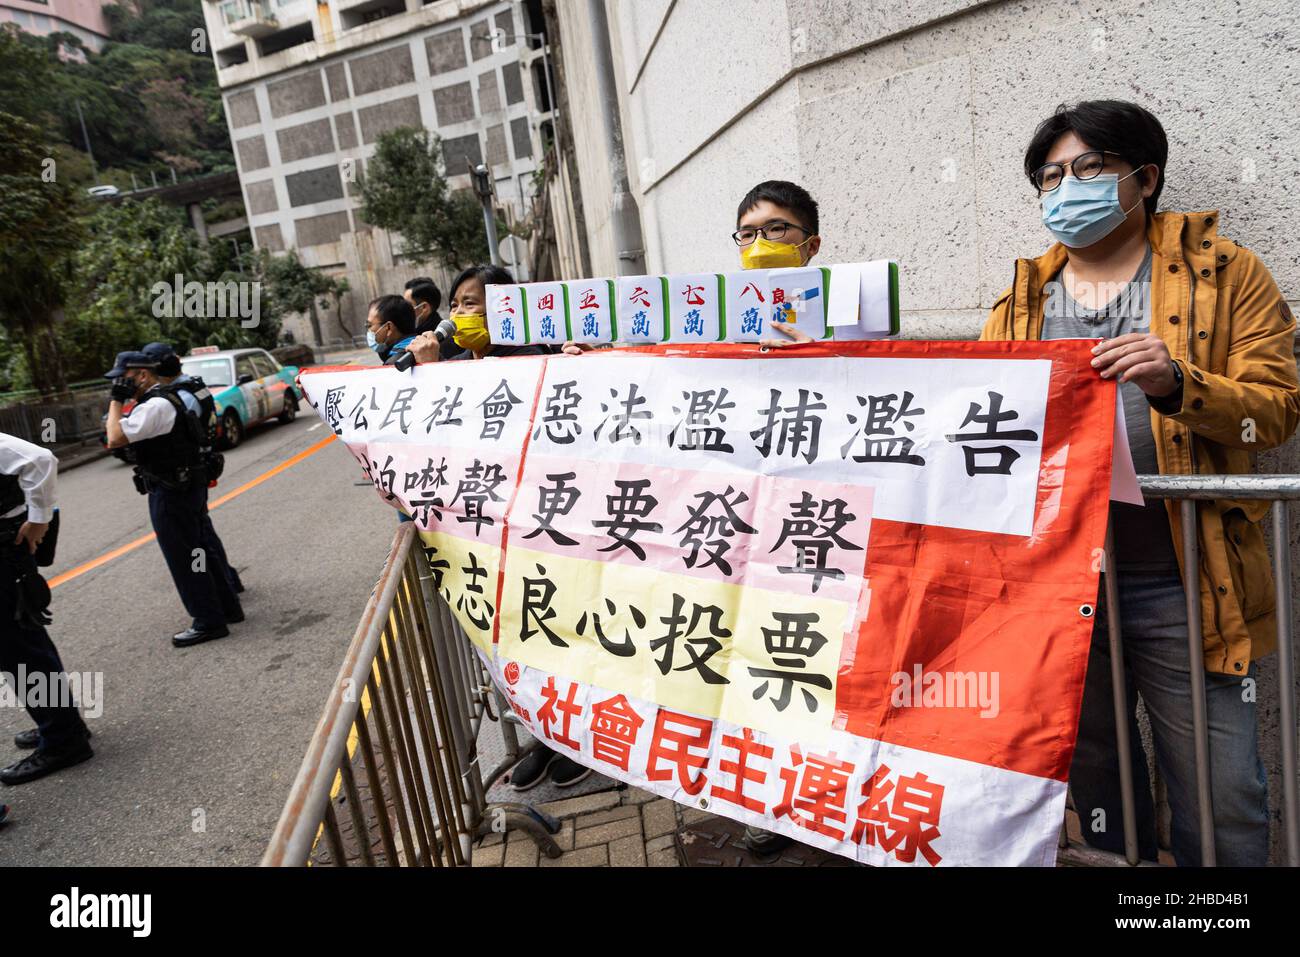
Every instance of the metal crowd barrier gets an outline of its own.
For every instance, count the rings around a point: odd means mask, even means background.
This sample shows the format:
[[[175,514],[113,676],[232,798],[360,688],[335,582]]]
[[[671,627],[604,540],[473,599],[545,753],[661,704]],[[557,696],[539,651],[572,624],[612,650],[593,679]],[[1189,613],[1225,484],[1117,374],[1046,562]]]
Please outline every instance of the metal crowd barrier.
[[[322,836],[335,866],[468,866],[473,840],[491,830],[524,829],[548,858],[562,853],[552,837],[559,823],[521,804],[488,803],[485,782],[492,782],[519,757],[519,746],[511,722],[501,717],[507,761],[484,778],[476,744],[484,717],[494,720],[491,684],[476,653],[434,588],[431,571],[412,523],[402,523],[355,633],[276,828],[261,862],[263,866],[301,866],[309,863]],[[349,849],[340,822],[341,810],[354,838]]]
[[[1198,530],[1197,501],[1225,499],[1271,501],[1272,564],[1275,581],[1277,616],[1277,667],[1282,789],[1281,808],[1287,866],[1300,866],[1300,773],[1297,762],[1296,674],[1293,653],[1289,503],[1300,498],[1300,475],[1153,475],[1137,477],[1144,497],[1180,500],[1182,529]],[[1203,659],[1199,576],[1186,575],[1184,586],[1188,623],[1188,644],[1196,773],[1197,823],[1203,866],[1215,866],[1214,815],[1211,794],[1209,739]],[[1123,860],[1132,866],[1140,863],[1131,759],[1134,747],[1129,735],[1118,580],[1111,559],[1111,532],[1107,530],[1104,583],[1117,740],[1125,850]],[[1182,548],[1183,568],[1199,569],[1199,534],[1183,534]],[[1061,848],[1067,847],[1066,830],[1062,827]]]

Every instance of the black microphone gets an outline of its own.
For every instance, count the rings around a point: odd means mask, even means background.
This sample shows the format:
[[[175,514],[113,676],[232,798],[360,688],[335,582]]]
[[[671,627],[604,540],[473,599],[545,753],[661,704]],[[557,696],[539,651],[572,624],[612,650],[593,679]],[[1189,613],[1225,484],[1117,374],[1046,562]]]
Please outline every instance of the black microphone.
[[[433,331],[436,339],[440,344],[455,333],[455,323],[450,319],[443,319]],[[400,371],[406,371],[414,367],[417,363],[414,355],[408,348],[394,363],[395,368]]]

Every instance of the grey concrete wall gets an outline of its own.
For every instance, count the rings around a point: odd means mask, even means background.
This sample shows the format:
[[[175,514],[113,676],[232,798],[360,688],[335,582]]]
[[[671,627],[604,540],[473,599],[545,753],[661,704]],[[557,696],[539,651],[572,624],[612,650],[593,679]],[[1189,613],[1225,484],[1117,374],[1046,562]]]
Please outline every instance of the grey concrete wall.
[[[628,168],[643,220],[648,269],[657,272],[735,269],[738,251],[730,239],[738,200],[759,180],[778,178],[801,182],[821,204],[822,262],[891,258],[900,261],[904,335],[917,338],[969,338],[977,333],[995,297],[1010,284],[1013,259],[1042,252],[1051,242],[1039,219],[1039,204],[1022,171],[1023,151],[1035,125],[1061,101],[1112,97],[1137,101],[1159,116],[1171,140],[1163,209],[1221,210],[1221,233],[1258,252],[1293,305],[1300,312],[1300,243],[1293,237],[1300,214],[1300,83],[1295,52],[1300,6],[1281,0],[1113,0],[1105,5],[1059,0],[608,0]],[[557,0],[593,274],[610,276],[616,270],[610,223],[610,172],[601,134],[585,0]],[[1275,655],[1259,666],[1260,736],[1276,813],[1280,793]],[[1263,472],[1300,473],[1300,448],[1294,440],[1257,463]],[[1293,514],[1288,542],[1293,568],[1300,569],[1300,517]],[[1300,631],[1300,613],[1292,607],[1293,630]],[[1300,574],[1293,574],[1293,592],[1300,596]]]
[[[1294,302],[1300,295],[1300,246],[1288,239],[1300,202],[1291,186],[1300,170],[1296,136],[1300,117],[1293,37],[1300,34],[1300,6],[1282,1],[1115,0],[1101,7],[1073,0],[976,3],[965,0],[610,0],[611,26],[624,106],[623,128],[646,229],[648,266],[653,269],[720,269],[734,266],[737,252],[729,239],[737,201],[751,185],[765,178],[791,178],[806,184],[822,206],[824,261],[890,257],[901,261],[905,333],[928,337],[973,335],[997,294],[1009,284],[1012,259],[1040,252],[1051,241],[1039,221],[1037,201],[1021,170],[1023,149],[1034,126],[1060,101],[1092,97],[1130,98],[1154,110],[1170,134],[1171,155],[1162,206],[1174,209],[1221,209],[1224,233],[1259,253]],[[592,255],[607,255],[598,116],[575,104],[573,127],[590,160],[582,164]],[[587,43],[584,0],[561,0],[566,45]],[[572,99],[594,105],[594,86],[579,76],[569,89]]]

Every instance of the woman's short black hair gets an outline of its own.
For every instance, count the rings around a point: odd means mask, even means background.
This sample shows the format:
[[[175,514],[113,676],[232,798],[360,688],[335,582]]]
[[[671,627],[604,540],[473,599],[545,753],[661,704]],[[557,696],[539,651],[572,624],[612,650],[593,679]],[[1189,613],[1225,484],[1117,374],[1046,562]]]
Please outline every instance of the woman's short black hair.
[[[402,296],[394,294],[386,294],[376,298],[368,305],[377,313],[381,324],[391,322],[403,336],[412,335],[415,329],[416,321],[414,310],[410,303]]]
[[[795,225],[802,225],[813,235],[819,234],[819,214],[818,205],[804,188],[794,183],[786,181],[765,181],[752,188],[745,196],[739,205],[737,213],[737,227],[741,218],[762,200],[793,211],[801,221]]]
[[[462,283],[472,278],[476,278],[481,281],[484,286],[496,284],[507,285],[515,284],[515,280],[509,271],[497,265],[480,263],[468,267],[459,274],[451,284],[448,297],[449,301],[455,298],[457,290]]]
[[[1158,119],[1146,109],[1131,102],[1115,100],[1093,100],[1080,102],[1072,107],[1060,103],[1052,115],[1039,124],[1025,152],[1024,172],[1032,181],[1034,172],[1045,163],[1052,146],[1058,138],[1068,132],[1073,132],[1091,148],[1115,153],[1135,169],[1151,163],[1157,167],[1158,175],[1154,192],[1145,199],[1146,212],[1151,215],[1156,211],[1158,199],[1163,188],[1168,151],[1168,141],[1164,130]]]
[[[410,292],[413,300],[417,303],[429,303],[431,315],[436,315],[442,300],[442,293],[432,278],[426,277],[417,277],[405,282],[404,289]]]

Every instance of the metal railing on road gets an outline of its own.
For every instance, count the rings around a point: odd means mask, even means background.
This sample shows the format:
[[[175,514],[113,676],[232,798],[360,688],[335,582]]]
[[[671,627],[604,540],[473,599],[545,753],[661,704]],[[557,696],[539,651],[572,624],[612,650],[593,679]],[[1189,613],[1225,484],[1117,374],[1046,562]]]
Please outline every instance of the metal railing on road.
[[[511,724],[501,721],[508,761],[484,777],[478,761],[477,739],[483,718],[493,716],[488,696],[494,692],[478,656],[433,586],[432,573],[412,522],[400,524],[386,562],[359,623],[262,862],[263,866],[299,866],[308,863],[322,834],[334,865],[466,866],[470,861],[472,841],[489,830],[524,829],[549,858],[561,854],[552,836],[559,824],[521,804],[488,804],[485,787],[517,759],[520,751]],[[348,829],[340,825],[338,806],[346,808]],[[354,836],[349,849],[343,836],[346,829]]]
[[[108,404],[110,383],[102,379],[70,386],[66,394],[59,396],[42,396],[36,393],[11,393],[0,408],[0,431],[46,447],[56,448],[96,437],[102,432],[101,420]]]

